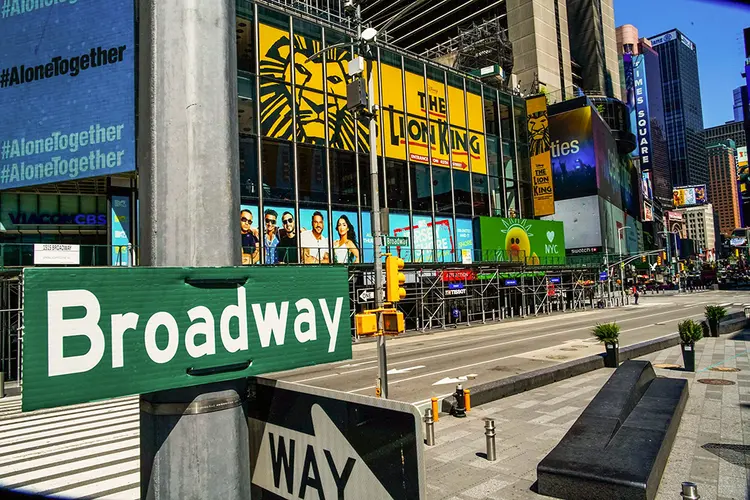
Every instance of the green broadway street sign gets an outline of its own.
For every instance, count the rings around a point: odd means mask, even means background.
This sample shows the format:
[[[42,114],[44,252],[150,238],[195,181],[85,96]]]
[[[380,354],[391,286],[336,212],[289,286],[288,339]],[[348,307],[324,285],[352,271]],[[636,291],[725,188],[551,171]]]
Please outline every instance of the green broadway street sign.
[[[385,235],[387,236],[383,236],[384,242],[384,246],[409,246],[409,237],[394,237]]]
[[[61,269],[29,268],[24,271],[23,388],[22,406],[24,411],[202,384],[348,359],[352,357],[347,272],[345,267],[288,267],[278,268],[133,268]]]

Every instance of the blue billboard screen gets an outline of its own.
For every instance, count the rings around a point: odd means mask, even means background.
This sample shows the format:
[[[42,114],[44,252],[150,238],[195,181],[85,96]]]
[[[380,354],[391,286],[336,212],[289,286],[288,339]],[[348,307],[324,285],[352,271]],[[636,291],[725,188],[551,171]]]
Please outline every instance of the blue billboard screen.
[[[71,0],[41,1],[9,1],[4,1],[0,21],[0,105],[4,116],[14,118],[0,121],[0,190],[126,172],[135,170],[135,34],[134,7],[132,2],[100,2]]]
[[[592,110],[589,106],[549,116],[554,193],[554,197],[556,201],[597,194],[597,177],[595,149],[592,128]]]

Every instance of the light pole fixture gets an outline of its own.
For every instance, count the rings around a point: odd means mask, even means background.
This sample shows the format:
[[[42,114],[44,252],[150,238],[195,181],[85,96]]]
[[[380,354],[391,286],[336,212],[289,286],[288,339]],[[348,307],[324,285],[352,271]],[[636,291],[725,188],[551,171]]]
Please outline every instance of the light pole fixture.
[[[377,131],[377,109],[374,96],[373,64],[376,57],[373,49],[379,34],[384,33],[396,21],[425,2],[427,0],[419,0],[404,8],[382,25],[379,29],[363,26],[361,11],[362,0],[345,0],[345,11],[354,17],[357,29],[357,41],[359,51],[366,61],[367,73],[366,90],[360,75],[364,72],[365,66],[362,62],[362,56],[356,56],[349,64],[349,74],[354,80],[347,85],[347,108],[360,120],[369,125],[369,147],[372,218],[371,227],[372,227],[374,262],[374,292],[375,310],[380,311],[383,307],[383,270],[381,252],[381,212],[379,204],[378,171],[376,139]],[[383,333],[383,315],[378,311],[377,327],[378,333],[378,357],[379,375],[376,381],[376,397],[388,398],[386,337]],[[305,62],[315,59],[327,51],[352,44],[344,42],[329,46],[310,56]]]
[[[621,293],[624,298],[625,293],[624,280],[624,268],[622,250],[622,244],[623,234],[626,229],[630,229],[632,228],[629,226],[618,227],[618,233],[619,255],[619,260],[621,284]]]

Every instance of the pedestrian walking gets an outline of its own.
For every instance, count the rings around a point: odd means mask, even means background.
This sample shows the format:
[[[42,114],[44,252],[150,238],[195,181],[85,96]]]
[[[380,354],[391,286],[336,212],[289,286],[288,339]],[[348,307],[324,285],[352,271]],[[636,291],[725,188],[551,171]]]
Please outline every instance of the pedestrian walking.
[[[635,305],[638,305],[639,295],[639,291],[637,286],[635,286],[633,287],[633,291],[634,301]]]

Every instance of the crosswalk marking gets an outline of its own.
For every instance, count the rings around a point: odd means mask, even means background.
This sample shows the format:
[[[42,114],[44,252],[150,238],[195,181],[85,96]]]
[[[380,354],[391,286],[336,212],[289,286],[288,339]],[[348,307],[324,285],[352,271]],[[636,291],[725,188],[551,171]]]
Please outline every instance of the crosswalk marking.
[[[134,500],[140,497],[139,424],[138,397],[124,398],[56,409],[22,413],[20,396],[0,399],[0,455],[4,458],[0,463],[0,486],[7,488],[47,495],[56,495],[68,498],[103,498],[117,500]]]

